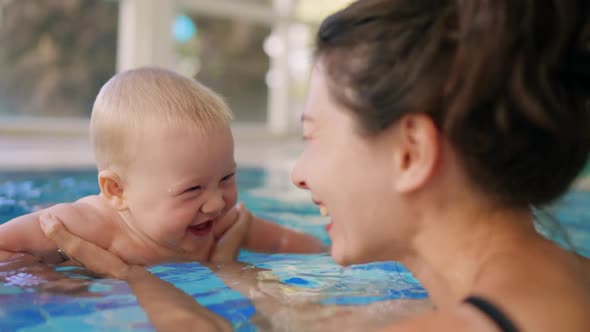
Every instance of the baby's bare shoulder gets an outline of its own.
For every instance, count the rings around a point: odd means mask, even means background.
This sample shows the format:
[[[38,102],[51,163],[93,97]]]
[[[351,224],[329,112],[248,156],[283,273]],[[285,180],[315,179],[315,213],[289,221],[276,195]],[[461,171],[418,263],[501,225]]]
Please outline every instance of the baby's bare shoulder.
[[[54,213],[60,217],[70,232],[84,239],[104,248],[109,248],[111,244],[114,234],[117,228],[117,219],[120,218],[119,214],[106,203],[102,197],[95,195],[85,197],[73,203],[60,204],[53,207],[51,212]]]

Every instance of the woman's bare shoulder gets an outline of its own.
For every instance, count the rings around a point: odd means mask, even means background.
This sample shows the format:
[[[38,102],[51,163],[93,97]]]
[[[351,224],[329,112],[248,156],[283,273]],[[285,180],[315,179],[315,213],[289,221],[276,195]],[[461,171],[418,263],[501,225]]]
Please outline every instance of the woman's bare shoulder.
[[[523,331],[565,331],[580,332],[587,331],[590,324],[590,318],[587,314],[590,310],[590,261],[574,253],[567,251],[549,242],[539,245],[533,245],[527,250],[507,256],[490,263],[480,276],[472,291],[474,295],[482,296],[493,303]]]
[[[569,253],[559,261],[548,259],[526,261],[514,256],[512,262],[500,262],[496,268],[504,271],[496,271],[491,267],[472,290],[472,294],[481,297],[495,307],[521,332],[546,332],[559,331],[586,332],[590,324],[590,288],[588,276],[590,272],[590,260]],[[493,320],[485,313],[471,304],[462,302],[454,306],[443,308],[399,322],[383,330],[389,332],[440,331],[455,331],[502,332]],[[552,258],[557,258],[562,255],[557,255]],[[537,265],[544,262],[544,266]]]
[[[501,332],[497,327],[490,319],[473,307],[463,303],[454,306],[436,310],[407,319],[396,323],[382,330],[382,332],[425,332],[429,331],[444,332]]]

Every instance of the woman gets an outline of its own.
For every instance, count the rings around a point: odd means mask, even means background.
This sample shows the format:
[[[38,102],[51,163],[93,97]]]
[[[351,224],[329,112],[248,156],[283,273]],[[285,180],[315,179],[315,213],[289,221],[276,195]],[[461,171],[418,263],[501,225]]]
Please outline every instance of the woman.
[[[325,19],[317,36],[318,46],[307,107],[302,118],[306,147],[293,172],[293,181],[299,187],[310,191],[316,204],[331,218],[332,257],[342,265],[382,260],[401,260],[428,290],[437,309],[391,327],[390,331],[588,331],[590,327],[590,293],[588,260],[548,242],[534,230],[531,207],[548,204],[564,193],[582,168],[590,150],[590,57],[588,0],[523,1],[501,0],[438,1],[362,0]],[[59,224],[51,223],[49,233],[63,237],[55,242],[68,251],[66,236]],[[82,244],[73,255],[86,251]]]

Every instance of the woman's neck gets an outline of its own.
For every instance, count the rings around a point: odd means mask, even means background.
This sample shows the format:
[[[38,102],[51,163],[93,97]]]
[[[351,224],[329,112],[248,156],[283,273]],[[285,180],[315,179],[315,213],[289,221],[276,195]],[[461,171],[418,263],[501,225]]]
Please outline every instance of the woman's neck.
[[[458,303],[470,294],[479,274],[485,267],[487,262],[501,255],[505,255],[515,251],[521,245],[537,235],[532,222],[532,213],[526,209],[520,210],[497,209],[481,208],[476,205],[468,206],[463,202],[450,207],[441,208],[423,214],[423,226],[414,239],[411,254],[401,260],[418,278],[429,293],[433,302],[439,307]]]

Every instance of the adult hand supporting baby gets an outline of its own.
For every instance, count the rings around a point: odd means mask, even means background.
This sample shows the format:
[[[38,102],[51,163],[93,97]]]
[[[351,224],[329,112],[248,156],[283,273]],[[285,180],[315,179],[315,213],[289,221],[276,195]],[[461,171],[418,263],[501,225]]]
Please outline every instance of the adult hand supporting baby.
[[[250,211],[245,207],[243,203],[241,203],[235,208],[238,214],[236,221],[231,224],[219,234],[212,252],[209,258],[210,261],[216,263],[222,263],[236,260],[239,251],[242,246],[251,223],[253,217]],[[232,217],[229,212],[227,217]]]
[[[43,214],[40,218],[42,231],[50,239],[70,257],[93,272],[126,281],[157,331],[175,331],[184,329],[188,326],[200,331],[232,331],[231,324],[219,316],[203,307],[190,296],[171,284],[160,279],[152,274],[142,266],[128,265],[115,255],[94,244],[79,238],[69,232],[58,217]]]
[[[123,280],[128,280],[132,267],[128,265],[118,257],[96,245],[71,234],[65,227],[61,220],[56,216],[45,214],[40,216],[40,221],[41,227],[46,236],[51,240],[64,252],[72,259],[84,266],[89,270],[97,274]]]

